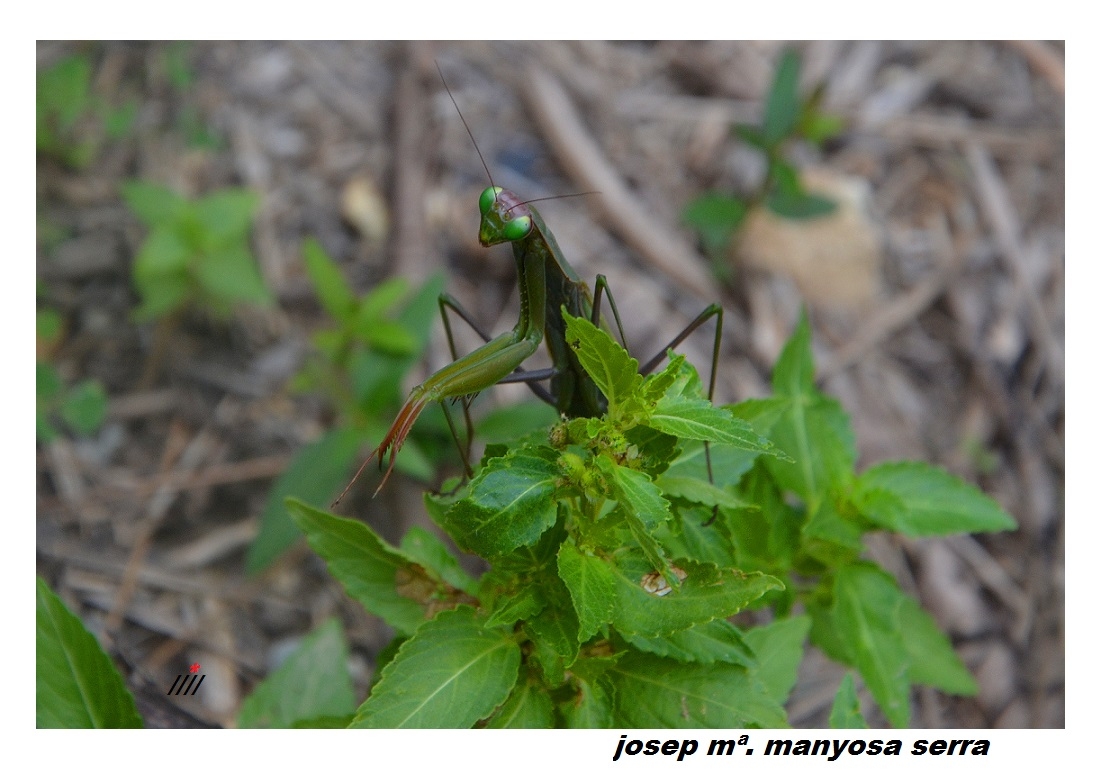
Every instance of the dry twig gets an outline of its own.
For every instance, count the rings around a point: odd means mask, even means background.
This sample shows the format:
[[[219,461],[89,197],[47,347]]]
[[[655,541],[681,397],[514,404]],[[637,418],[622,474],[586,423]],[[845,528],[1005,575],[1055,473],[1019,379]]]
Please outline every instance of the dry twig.
[[[572,102],[564,90],[553,77],[534,67],[528,70],[528,87],[523,90],[530,107],[536,115],[537,122],[574,179],[583,188],[599,192],[598,206],[608,223],[618,235],[655,267],[677,283],[706,301],[715,301],[719,296],[701,260],[672,232],[661,225],[640,206],[582,123]]]

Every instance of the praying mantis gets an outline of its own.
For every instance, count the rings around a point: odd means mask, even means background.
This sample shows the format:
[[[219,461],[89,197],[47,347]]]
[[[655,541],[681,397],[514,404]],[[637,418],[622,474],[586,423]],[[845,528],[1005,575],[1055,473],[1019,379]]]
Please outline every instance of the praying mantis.
[[[465,463],[468,451],[458,439],[446,405],[447,400],[466,400],[494,385],[521,381],[566,417],[601,417],[608,407],[603,394],[582,367],[567,342],[562,307],[572,316],[587,318],[596,326],[608,330],[601,316],[601,295],[603,291],[612,312],[623,347],[627,347],[618,311],[606,278],[598,274],[592,291],[568,263],[552,233],[532,203],[495,184],[491,172],[440,70],[441,78],[486,171],[489,183],[477,199],[480,217],[478,241],[485,248],[509,242],[516,265],[520,299],[520,316],[513,330],[491,338],[450,294],[440,294],[439,306],[453,360],[411,391],[382,441],[367,458],[335,503],[342,499],[371,460],[377,458],[379,467],[386,469],[375,495],[383,488],[393,470],[397,456],[419,415],[429,403],[441,402]],[[667,350],[675,347],[709,319],[715,318],[715,333],[708,399],[714,393],[722,332],[722,306],[716,303],[709,305],[652,358],[638,368],[641,374],[651,372],[666,358]],[[457,355],[447,310],[451,310],[481,335],[485,343],[463,357]],[[553,365],[545,369],[527,370],[522,367],[545,339]],[[468,411],[466,417],[468,432],[472,435]],[[549,390],[539,384],[549,380]]]

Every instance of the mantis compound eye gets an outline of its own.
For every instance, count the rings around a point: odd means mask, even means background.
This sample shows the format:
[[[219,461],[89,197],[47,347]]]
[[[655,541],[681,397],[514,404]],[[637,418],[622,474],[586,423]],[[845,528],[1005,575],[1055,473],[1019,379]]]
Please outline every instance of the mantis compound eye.
[[[489,213],[498,196],[503,191],[501,187],[492,186],[485,189],[481,194],[479,198],[479,212],[483,217]]]
[[[504,236],[508,241],[517,240],[524,237],[530,232],[532,225],[532,217],[525,215],[513,219],[505,224],[504,229]]]

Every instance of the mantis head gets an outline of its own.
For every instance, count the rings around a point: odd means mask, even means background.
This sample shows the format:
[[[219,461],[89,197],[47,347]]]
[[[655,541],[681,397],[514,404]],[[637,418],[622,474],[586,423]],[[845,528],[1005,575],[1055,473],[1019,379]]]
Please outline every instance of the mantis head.
[[[481,217],[479,232],[479,242],[484,246],[490,246],[501,243],[520,240],[530,234],[533,224],[533,219],[530,213],[530,207],[515,194],[500,187],[492,186],[484,190],[479,199],[479,210]]]

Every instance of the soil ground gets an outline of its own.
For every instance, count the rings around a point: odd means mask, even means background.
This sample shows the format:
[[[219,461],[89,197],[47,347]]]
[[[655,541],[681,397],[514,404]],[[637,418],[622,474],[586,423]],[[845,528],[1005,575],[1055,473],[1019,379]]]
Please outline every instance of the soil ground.
[[[270,487],[296,450],[328,428],[331,416],[319,397],[293,394],[287,385],[325,319],[303,271],[303,238],[317,237],[361,293],[391,274],[417,280],[442,270],[454,295],[490,329],[505,330],[514,321],[514,275],[505,253],[478,247],[476,200],[487,176],[434,68],[437,60],[497,181],[531,198],[594,190],[599,169],[627,191],[627,208],[588,196],[544,203],[543,214],[581,275],[607,274],[624,312],[632,352],[647,354],[712,300],[727,308],[719,402],[765,395],[771,366],[803,303],[810,309],[820,381],[852,415],[862,466],[893,458],[925,459],[980,485],[1019,521],[1016,533],[937,540],[872,539],[869,550],[939,621],[982,686],[974,699],[915,692],[914,727],[1064,727],[1064,294],[1064,49],[1059,43],[800,43],[806,85],[826,81],[826,108],[846,121],[838,140],[795,157],[811,184],[842,198],[841,209],[821,230],[797,232],[762,219],[735,243],[717,283],[679,211],[705,189],[740,189],[758,175],[758,159],[733,137],[732,124],[756,121],[782,43],[224,43],[40,43],[39,71],[75,51],[92,59],[94,95],[112,106],[137,105],[129,130],[119,139],[95,134],[95,159],[78,171],[40,154],[38,164],[39,304],[62,312],[65,334],[45,355],[70,383],[95,377],[109,393],[108,420],[94,437],[38,444],[37,568],[125,667],[150,724],[184,724],[190,718],[167,708],[160,684],[199,660],[208,677],[190,716],[229,727],[243,697],[307,631],[329,616],[340,616],[352,645],[352,671],[363,694],[389,630],[348,599],[303,544],[255,579],[242,568]],[[188,315],[168,340],[129,316],[137,303],[129,269],[145,232],[119,199],[119,182],[138,177],[192,196],[237,184],[262,195],[251,243],[277,306],[239,311],[226,323]],[[788,711],[797,726],[823,726],[842,671],[815,652],[807,657]],[[421,516],[418,484],[400,478],[377,500],[360,495],[350,507],[394,538]],[[444,337],[437,332],[421,376],[448,359]],[[686,352],[705,366],[712,335],[691,338]],[[521,385],[482,397],[490,403],[531,397]],[[587,158],[574,128],[579,125],[600,154]]]

